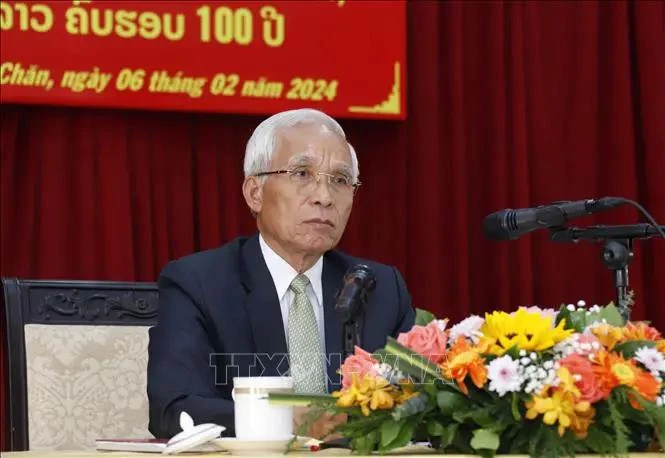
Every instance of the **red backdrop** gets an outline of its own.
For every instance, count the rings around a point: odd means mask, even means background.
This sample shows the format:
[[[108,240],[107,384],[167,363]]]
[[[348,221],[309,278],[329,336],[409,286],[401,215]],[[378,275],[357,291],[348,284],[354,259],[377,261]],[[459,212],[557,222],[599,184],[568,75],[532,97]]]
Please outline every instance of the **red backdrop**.
[[[97,1],[74,8],[71,1],[48,0],[44,3],[26,6],[24,2],[3,2],[0,80],[5,84],[0,98],[3,102],[81,106],[259,114],[296,108],[310,103],[334,116],[347,115],[358,118],[403,119],[405,115],[403,86],[405,69],[406,0],[344,2],[321,0],[268,2],[264,0],[221,1]],[[95,14],[105,18],[99,29]],[[26,70],[36,76],[23,78]],[[25,78],[35,85],[25,85]]]
[[[553,245],[544,233],[534,233],[514,242],[499,244],[485,241],[480,228],[485,215],[500,208],[530,206],[555,200],[615,195],[637,199],[661,222],[665,222],[665,58],[665,4],[658,2],[593,2],[455,3],[413,2],[408,5],[408,121],[341,121],[358,152],[363,183],[342,245],[348,252],[397,265],[405,275],[416,305],[457,320],[468,314],[533,303],[552,306],[582,298],[600,304],[613,298],[612,278],[599,259],[599,244]],[[1,110],[0,144],[2,152],[2,276],[153,281],[166,260],[217,245],[254,228],[240,193],[243,146],[259,117],[5,106]],[[633,318],[650,320],[665,330],[665,242],[656,239],[638,243],[630,279],[637,296]],[[575,223],[637,223],[637,213],[628,208]]]

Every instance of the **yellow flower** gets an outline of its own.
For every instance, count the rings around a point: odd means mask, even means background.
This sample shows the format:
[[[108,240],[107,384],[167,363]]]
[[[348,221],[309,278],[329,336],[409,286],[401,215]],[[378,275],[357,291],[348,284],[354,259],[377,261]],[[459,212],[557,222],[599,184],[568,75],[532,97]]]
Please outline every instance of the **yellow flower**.
[[[332,392],[332,397],[338,398],[336,403],[338,407],[349,408],[359,404],[367,399],[367,395],[365,393],[367,386],[367,380],[360,382],[356,373],[352,374],[352,384],[344,390]]]
[[[399,404],[403,403],[407,401],[418,393],[414,389],[414,383],[409,381],[404,381],[400,382],[401,392],[397,392],[395,398],[395,403]]]
[[[576,415],[571,418],[571,429],[577,438],[583,439],[587,437],[589,425],[593,423],[593,419],[595,415],[595,409],[587,402],[585,403],[578,403],[576,406]]]
[[[558,386],[558,390],[567,393],[572,394],[574,397],[579,398],[580,392],[576,385],[572,375],[566,367],[560,367],[557,371],[557,375],[560,381]]]
[[[530,312],[521,308],[512,315],[504,312],[495,312],[486,315],[485,322],[481,329],[483,336],[480,346],[486,346],[489,352],[496,355],[502,355],[511,348],[515,347],[521,350],[536,351],[541,351],[549,349],[572,334],[574,330],[564,330],[566,320],[562,320],[555,328],[552,317],[544,316],[537,312]]]
[[[620,384],[624,385],[633,386],[636,376],[634,369],[628,364],[624,362],[616,362],[611,366],[611,370],[612,374],[616,377]]]
[[[367,373],[360,381],[357,374],[352,374],[352,384],[347,388],[340,391],[336,391],[332,393],[333,397],[337,398],[336,405],[343,408],[360,407],[363,415],[368,416],[371,410],[390,409],[393,407],[394,403],[393,393],[395,389],[388,381],[381,377],[373,376]]]
[[[533,396],[532,400],[526,402],[527,409],[526,418],[533,419],[539,415],[543,415],[543,422],[548,425],[553,425],[558,423],[558,432],[559,436],[563,436],[567,428],[571,427],[573,431],[578,437],[582,437],[586,436],[588,428],[592,420],[594,413],[589,402],[585,401],[576,402],[576,398],[573,393],[556,389],[550,397],[544,396]]]
[[[662,339],[656,342],[656,349],[661,352],[664,353],[665,353],[665,339]]]
[[[604,323],[593,327],[591,330],[593,334],[604,347],[609,350],[613,349],[615,345],[623,339],[623,332],[622,328],[612,326],[608,324]]]
[[[369,406],[371,410],[390,409],[394,406],[394,400],[390,393],[384,390],[377,390],[372,393],[372,395]]]

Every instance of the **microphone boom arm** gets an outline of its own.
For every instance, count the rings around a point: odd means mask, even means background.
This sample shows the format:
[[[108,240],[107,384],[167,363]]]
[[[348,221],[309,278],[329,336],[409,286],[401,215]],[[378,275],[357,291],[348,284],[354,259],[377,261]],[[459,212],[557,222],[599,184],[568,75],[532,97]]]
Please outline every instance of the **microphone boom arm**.
[[[634,258],[633,243],[634,239],[645,239],[659,235],[659,227],[649,224],[630,225],[591,226],[585,228],[573,227],[567,228],[563,227],[551,229],[551,239],[556,242],[570,242],[577,243],[581,240],[597,242],[603,241],[604,245],[601,255],[602,260],[607,268],[613,271],[616,294],[617,306],[623,318],[627,322],[630,318],[632,300],[628,292],[628,266]],[[660,226],[660,230],[665,230],[665,226]]]

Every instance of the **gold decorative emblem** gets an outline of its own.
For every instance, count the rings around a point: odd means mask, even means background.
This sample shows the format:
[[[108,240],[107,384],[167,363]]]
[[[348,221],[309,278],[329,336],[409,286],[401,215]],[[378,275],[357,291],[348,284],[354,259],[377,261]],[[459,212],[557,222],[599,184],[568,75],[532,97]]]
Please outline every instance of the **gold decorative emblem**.
[[[394,68],[394,81],[391,92],[386,100],[374,106],[351,106],[348,108],[350,112],[359,113],[401,114],[401,82],[400,63],[395,61]]]

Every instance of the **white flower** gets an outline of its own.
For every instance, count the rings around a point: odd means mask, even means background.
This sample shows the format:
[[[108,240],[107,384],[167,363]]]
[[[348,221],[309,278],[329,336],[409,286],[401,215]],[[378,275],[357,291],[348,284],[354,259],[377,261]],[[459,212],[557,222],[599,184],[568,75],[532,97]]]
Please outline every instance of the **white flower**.
[[[642,347],[636,351],[635,355],[635,359],[645,366],[651,373],[657,372],[661,372],[665,373],[665,357],[659,351],[654,348]]]
[[[378,376],[383,378],[392,384],[398,384],[400,381],[405,379],[407,377],[402,372],[397,369],[395,369],[388,364],[384,363],[379,363],[374,365],[374,368]]]
[[[656,405],[660,407],[665,406],[665,392],[663,392],[660,396],[656,398]]]
[[[518,361],[513,360],[510,356],[506,355],[490,362],[488,366],[488,378],[490,381],[489,390],[497,392],[501,397],[508,392],[514,392],[519,391],[522,383],[522,377],[520,374],[520,367]]]
[[[463,336],[471,340],[474,344],[478,343],[482,334],[480,330],[485,320],[479,316],[476,315],[472,315],[455,325],[450,330],[450,338],[452,342],[456,341],[459,336]]]

